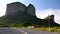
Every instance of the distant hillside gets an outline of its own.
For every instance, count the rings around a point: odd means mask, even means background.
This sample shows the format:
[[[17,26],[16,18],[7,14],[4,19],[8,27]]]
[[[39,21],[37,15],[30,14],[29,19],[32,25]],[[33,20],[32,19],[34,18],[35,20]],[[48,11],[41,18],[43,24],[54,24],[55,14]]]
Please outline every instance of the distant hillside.
[[[13,3],[7,4],[7,8],[6,13],[4,16],[0,17],[0,25],[4,25],[13,26],[33,26],[31,25],[35,26],[44,27],[48,27],[50,23],[50,25],[51,27],[56,26],[60,26],[60,25],[54,22],[54,17],[49,16],[52,18],[50,18],[40,19],[36,17],[35,12],[35,7],[31,4],[30,3],[28,7],[27,7],[23,4],[19,2],[15,2]]]

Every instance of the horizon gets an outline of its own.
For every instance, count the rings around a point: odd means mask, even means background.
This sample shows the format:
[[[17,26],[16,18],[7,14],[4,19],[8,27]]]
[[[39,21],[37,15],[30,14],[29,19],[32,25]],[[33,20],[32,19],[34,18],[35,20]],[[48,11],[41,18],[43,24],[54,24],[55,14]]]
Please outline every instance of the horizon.
[[[0,2],[0,8],[1,6],[0,11],[0,17],[4,15],[5,15],[6,12],[7,4],[15,2],[20,2],[27,6],[30,4],[33,4],[35,6],[36,12],[36,16],[39,18],[43,19],[49,15],[53,15],[51,14],[55,15],[55,23],[56,21],[59,25],[60,23],[60,17],[59,19],[60,15],[59,17],[60,11],[60,4],[59,6],[60,2],[59,0],[51,0],[48,1],[46,0],[47,1],[43,0],[36,1],[38,0],[32,1],[34,0],[27,0],[29,1],[25,0],[24,1],[22,0],[4,0],[6,1],[3,0],[1,1]]]

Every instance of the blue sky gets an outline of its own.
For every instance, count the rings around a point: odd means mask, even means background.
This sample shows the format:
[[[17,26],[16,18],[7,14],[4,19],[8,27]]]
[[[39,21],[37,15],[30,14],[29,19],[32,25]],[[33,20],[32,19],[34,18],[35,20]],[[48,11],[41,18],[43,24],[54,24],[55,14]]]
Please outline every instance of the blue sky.
[[[40,9],[46,9],[50,8],[55,9],[60,9],[59,5],[60,7],[60,0],[40,0],[39,3],[40,1],[39,5],[40,3],[39,7],[40,5]]]
[[[17,2],[17,1],[22,3],[26,5],[27,7],[30,3],[34,5],[36,10],[36,14],[38,18],[42,18],[43,19],[49,15],[47,14],[51,15],[54,14],[55,16],[55,21],[60,24],[60,0],[0,0],[0,16],[3,16],[5,14],[6,10],[6,7],[8,6],[6,6],[8,3]]]

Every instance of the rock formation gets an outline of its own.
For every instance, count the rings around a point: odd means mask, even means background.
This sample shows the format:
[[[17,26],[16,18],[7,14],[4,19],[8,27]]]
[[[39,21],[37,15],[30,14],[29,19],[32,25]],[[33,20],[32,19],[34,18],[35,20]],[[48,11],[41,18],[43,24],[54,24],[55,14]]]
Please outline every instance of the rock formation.
[[[26,6],[25,5],[19,2],[13,2],[15,3],[7,4],[6,16],[7,15],[13,15],[18,12],[23,13],[26,9],[25,10]]]
[[[32,16],[35,16],[35,7],[31,4],[30,3],[28,7],[27,7],[23,4],[19,2],[15,2],[13,3],[7,4],[6,16],[7,15],[14,15],[19,12],[20,12],[20,14],[24,12],[27,13]]]
[[[34,25],[34,26],[49,26],[49,23],[48,20],[53,21],[53,22],[50,23],[51,26],[57,26],[58,24],[54,22],[54,15],[48,16],[47,18],[44,19],[40,19],[36,17],[36,15],[35,15],[35,7],[31,4],[28,5],[28,7],[26,7],[25,5],[19,2],[14,2],[14,3],[7,4],[7,10],[6,10],[6,14],[0,18],[0,23],[2,23],[2,24],[7,24],[9,26],[10,24],[18,24],[21,25],[21,24],[24,24],[25,25],[26,24],[27,26],[29,25]],[[29,24],[27,25],[27,24]]]
[[[27,7],[27,13],[30,15],[35,16],[35,8],[32,4],[28,4],[30,5]]]
[[[54,21],[54,15],[49,15],[51,16],[48,16],[44,19],[47,20]]]

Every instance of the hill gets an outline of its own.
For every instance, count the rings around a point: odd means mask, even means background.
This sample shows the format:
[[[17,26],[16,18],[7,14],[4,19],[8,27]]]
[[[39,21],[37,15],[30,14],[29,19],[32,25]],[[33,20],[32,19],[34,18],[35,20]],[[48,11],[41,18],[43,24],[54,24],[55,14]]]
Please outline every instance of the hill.
[[[23,4],[19,2],[15,2],[13,3],[7,4],[7,8],[6,13],[4,16],[0,17],[0,25],[3,26],[1,25],[7,26],[5,25],[9,26],[13,26],[17,27],[20,26],[18,27],[25,26],[23,27],[31,26],[35,26],[44,27],[48,27],[50,23],[50,25],[51,27],[56,26],[60,26],[60,25],[55,22],[54,21],[54,16],[52,20],[52,18],[48,19],[47,18],[43,19],[40,19],[36,17],[35,12],[35,7],[31,4],[27,5],[29,6],[27,7]],[[50,15],[50,17],[51,17],[51,16]],[[47,20],[46,21],[46,19],[47,19]]]

